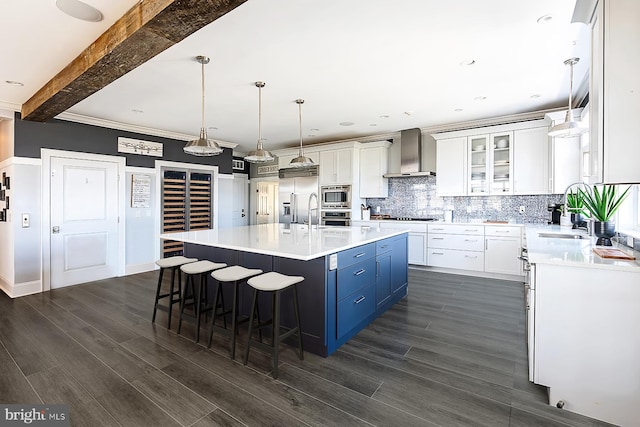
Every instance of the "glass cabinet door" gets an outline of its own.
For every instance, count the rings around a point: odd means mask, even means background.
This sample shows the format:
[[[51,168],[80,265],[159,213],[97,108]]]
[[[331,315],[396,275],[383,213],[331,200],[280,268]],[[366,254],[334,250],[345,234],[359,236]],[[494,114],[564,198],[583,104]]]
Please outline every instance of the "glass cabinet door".
[[[490,138],[491,142],[491,146],[490,167],[491,173],[490,194],[511,194],[513,190],[512,179],[513,139],[513,132],[506,132],[504,133],[491,134]]]
[[[490,178],[489,171],[490,161],[489,140],[489,135],[470,136],[468,140],[469,150],[469,173],[468,171],[469,181],[468,190],[470,195],[488,195],[490,187],[488,183]]]

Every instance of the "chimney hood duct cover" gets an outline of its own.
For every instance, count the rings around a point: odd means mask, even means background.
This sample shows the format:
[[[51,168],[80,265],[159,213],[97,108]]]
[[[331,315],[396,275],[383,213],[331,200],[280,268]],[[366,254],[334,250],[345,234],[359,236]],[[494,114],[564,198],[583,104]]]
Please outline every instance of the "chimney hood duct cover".
[[[422,171],[421,165],[422,159],[422,146],[421,129],[415,128],[401,131],[401,136],[400,140],[401,148],[401,160],[400,173],[392,173],[386,174],[383,176],[387,178],[410,177],[435,175],[435,172],[427,171]]]

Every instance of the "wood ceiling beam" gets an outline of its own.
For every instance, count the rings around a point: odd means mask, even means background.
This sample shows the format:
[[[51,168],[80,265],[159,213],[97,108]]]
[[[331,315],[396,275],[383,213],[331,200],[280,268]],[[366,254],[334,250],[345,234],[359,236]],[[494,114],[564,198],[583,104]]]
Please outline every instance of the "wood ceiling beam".
[[[44,86],[22,105],[21,113],[23,119],[35,121],[46,121],[65,111],[74,105],[160,53],[244,3],[247,0],[141,0]]]

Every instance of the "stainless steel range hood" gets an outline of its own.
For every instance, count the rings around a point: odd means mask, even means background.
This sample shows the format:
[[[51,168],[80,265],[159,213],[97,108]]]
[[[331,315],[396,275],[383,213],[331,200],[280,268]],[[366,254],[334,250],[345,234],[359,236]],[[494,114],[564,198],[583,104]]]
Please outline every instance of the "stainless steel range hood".
[[[401,150],[400,173],[388,173],[383,176],[387,178],[409,177],[435,175],[435,172],[431,171],[424,171],[422,168],[422,140],[421,129],[415,128],[401,131],[401,136],[400,140]]]

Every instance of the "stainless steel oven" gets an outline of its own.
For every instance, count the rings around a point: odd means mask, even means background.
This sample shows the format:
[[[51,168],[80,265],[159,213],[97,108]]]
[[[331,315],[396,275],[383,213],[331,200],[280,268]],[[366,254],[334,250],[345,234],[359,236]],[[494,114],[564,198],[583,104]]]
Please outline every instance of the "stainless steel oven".
[[[348,209],[351,207],[351,186],[347,185],[342,185],[338,186],[321,186],[321,207],[324,209],[328,208],[339,209],[343,208]]]
[[[322,211],[321,218],[321,224],[328,226],[350,226],[350,212],[342,211]]]

